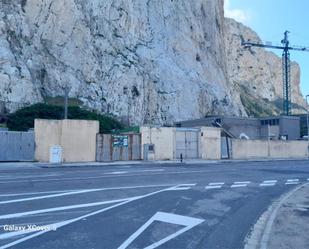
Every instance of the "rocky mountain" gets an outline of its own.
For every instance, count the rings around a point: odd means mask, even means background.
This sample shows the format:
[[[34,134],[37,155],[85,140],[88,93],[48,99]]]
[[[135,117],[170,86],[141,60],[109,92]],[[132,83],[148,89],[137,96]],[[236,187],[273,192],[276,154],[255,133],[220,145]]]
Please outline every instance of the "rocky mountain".
[[[281,65],[280,58],[262,49],[244,51],[240,44],[240,37],[258,40],[258,36],[250,29],[232,20],[224,18],[223,0],[103,0],[41,0],[0,0],[0,110],[10,112],[27,105],[63,95],[65,85],[70,88],[70,97],[75,98],[83,106],[104,113],[110,113],[133,124],[153,123],[158,124],[167,124],[177,121],[202,117],[209,114],[252,115],[278,112],[278,102],[281,96]],[[299,89],[299,66],[293,64],[293,100],[298,106],[305,105]]]
[[[245,48],[241,45],[241,41],[251,41],[257,43],[262,43],[261,39],[254,31],[233,19],[225,18],[225,25],[226,33],[225,38],[226,57],[227,55],[228,78],[233,88],[237,89],[241,97],[242,102],[248,115],[269,115],[282,113],[283,84],[282,81],[282,59],[273,53],[262,48],[253,47],[251,48]],[[291,62],[291,94],[293,113],[297,113],[304,112],[305,101],[300,90],[300,67],[296,62]]]

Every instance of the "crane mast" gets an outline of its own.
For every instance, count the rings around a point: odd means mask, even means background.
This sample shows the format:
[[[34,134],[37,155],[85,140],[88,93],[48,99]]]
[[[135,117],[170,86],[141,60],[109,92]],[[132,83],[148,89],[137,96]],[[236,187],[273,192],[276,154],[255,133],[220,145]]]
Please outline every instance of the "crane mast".
[[[281,41],[282,46],[275,46],[268,44],[259,43],[255,43],[248,41],[247,42],[243,41],[242,40],[242,44],[245,48],[256,47],[275,49],[279,49],[283,50],[282,57],[282,67],[283,89],[283,113],[288,116],[291,115],[291,69],[290,54],[290,50],[303,51],[309,52],[309,48],[305,47],[291,47],[289,43],[288,35],[289,31],[285,31],[284,33],[284,37]]]

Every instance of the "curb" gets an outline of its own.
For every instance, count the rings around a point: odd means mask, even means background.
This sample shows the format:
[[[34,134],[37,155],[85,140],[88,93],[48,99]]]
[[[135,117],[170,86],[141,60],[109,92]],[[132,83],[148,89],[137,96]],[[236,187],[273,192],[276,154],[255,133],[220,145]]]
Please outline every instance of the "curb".
[[[270,237],[272,227],[277,216],[279,210],[287,199],[288,199],[296,192],[302,188],[308,185],[309,185],[309,183],[305,183],[301,185],[284,194],[277,200],[261,215],[256,223],[253,228],[253,230],[249,237],[244,248],[247,249],[267,249]],[[261,234],[260,230],[262,230]]]
[[[163,165],[161,166],[168,165],[180,166],[193,165],[202,165],[200,164],[213,165],[213,164],[220,165],[237,163],[260,162],[265,162],[286,161],[284,162],[293,161],[309,161],[309,158],[295,158],[297,159],[290,158],[284,159],[269,159],[235,160],[231,159],[213,160],[186,160],[182,162],[178,160],[154,161],[142,161],[144,160],[136,161],[119,161],[109,162],[103,163],[105,162],[72,163],[52,164],[48,163],[28,162],[0,162],[0,170],[1,166],[5,166],[9,167],[13,165],[16,166],[26,167],[30,167],[49,168],[64,168],[87,167],[94,167],[117,166],[137,166],[141,165],[146,166],[144,165],[150,166]]]

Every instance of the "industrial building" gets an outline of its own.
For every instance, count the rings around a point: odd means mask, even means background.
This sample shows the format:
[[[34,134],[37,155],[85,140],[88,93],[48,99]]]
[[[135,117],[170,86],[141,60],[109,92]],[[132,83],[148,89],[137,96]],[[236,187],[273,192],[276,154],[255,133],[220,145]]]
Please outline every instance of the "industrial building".
[[[183,121],[175,123],[175,127],[193,127],[208,126],[219,127],[230,137],[236,138],[255,139],[266,139],[270,138],[273,140],[300,140],[300,117],[294,116],[279,116],[259,118],[253,118],[241,117],[227,116],[217,115],[215,116],[208,116],[204,118],[193,120]]]

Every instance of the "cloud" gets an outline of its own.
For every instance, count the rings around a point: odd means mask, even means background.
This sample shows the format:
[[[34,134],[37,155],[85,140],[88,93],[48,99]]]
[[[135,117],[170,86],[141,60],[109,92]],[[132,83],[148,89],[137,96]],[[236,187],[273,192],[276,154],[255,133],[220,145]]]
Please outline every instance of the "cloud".
[[[231,18],[232,18],[239,22],[246,23],[250,20],[250,15],[248,12],[248,11],[236,8],[232,8],[231,5],[230,0],[224,0],[224,8],[225,16]]]

